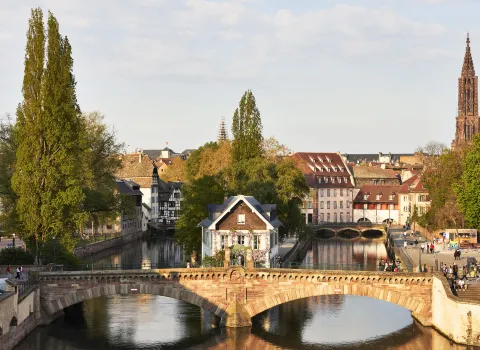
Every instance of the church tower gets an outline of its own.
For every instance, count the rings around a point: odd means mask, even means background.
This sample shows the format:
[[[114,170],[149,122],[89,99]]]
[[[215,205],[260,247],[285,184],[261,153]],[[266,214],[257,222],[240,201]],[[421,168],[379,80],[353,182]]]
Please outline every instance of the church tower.
[[[456,121],[456,130],[455,139],[452,143],[452,147],[459,146],[465,143],[472,141],[474,135],[480,133],[480,120],[478,114],[478,77],[476,76],[472,57],[470,49],[470,39],[467,33],[466,50],[461,75],[458,81],[458,109]]]
[[[217,138],[217,142],[221,143],[220,142],[228,140],[228,135],[226,127],[225,119],[226,118],[222,117],[219,129]]]

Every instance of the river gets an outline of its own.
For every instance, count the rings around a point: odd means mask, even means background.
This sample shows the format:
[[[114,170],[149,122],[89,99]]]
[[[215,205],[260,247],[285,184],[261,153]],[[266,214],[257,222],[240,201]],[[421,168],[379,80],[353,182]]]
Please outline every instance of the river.
[[[15,349],[56,350],[164,349],[379,349],[466,349],[466,347],[455,345],[433,329],[423,327],[413,320],[408,310],[390,303],[365,297],[336,295],[303,299],[280,305],[254,317],[251,329],[228,329],[217,326],[218,321],[213,315],[185,302],[160,296],[144,295],[114,295],[90,300],[67,309],[64,317],[45,327],[38,327]],[[183,262],[181,249],[171,241],[149,239],[126,247],[107,256],[97,258],[97,262],[112,264],[131,264],[150,263],[162,265],[169,262],[177,264]],[[347,251],[353,255],[345,260],[363,264],[360,257],[367,257],[368,264],[383,258],[384,251],[378,247],[374,249],[365,242],[352,242],[353,246],[343,250],[342,258]],[[326,245],[333,243],[326,240],[315,243],[306,258],[327,250]],[[364,253],[366,244],[368,253]]]

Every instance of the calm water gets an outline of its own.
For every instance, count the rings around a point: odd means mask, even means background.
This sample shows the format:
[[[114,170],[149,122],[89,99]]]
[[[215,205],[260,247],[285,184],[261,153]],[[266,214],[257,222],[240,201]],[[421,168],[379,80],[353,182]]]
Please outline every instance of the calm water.
[[[452,344],[445,338],[430,328],[425,328],[414,322],[409,311],[396,305],[365,297],[333,295],[297,300],[271,309],[255,317],[251,329],[234,330],[216,326],[217,318],[195,306],[165,297],[146,295],[117,295],[93,299],[68,309],[64,317],[48,326],[36,329],[15,349],[56,350],[166,349],[381,349],[467,349]],[[181,249],[171,242],[145,241],[133,245],[124,251],[101,259],[105,263],[134,264],[149,260],[161,263],[167,259],[181,261]],[[350,259],[355,259],[356,251],[363,251],[364,247],[354,245]]]

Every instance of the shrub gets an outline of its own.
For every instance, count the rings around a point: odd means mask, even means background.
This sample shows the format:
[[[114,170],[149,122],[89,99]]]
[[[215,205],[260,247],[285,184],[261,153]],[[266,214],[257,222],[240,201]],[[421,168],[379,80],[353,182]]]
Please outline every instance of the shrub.
[[[81,264],[81,260],[63,246],[59,241],[49,240],[43,244],[40,250],[40,257],[43,264],[47,264],[52,263],[73,267],[77,267]]]
[[[30,252],[23,249],[24,248],[14,247],[16,248],[10,247],[12,248],[6,248],[0,251],[0,265],[30,265],[34,263],[34,256]]]

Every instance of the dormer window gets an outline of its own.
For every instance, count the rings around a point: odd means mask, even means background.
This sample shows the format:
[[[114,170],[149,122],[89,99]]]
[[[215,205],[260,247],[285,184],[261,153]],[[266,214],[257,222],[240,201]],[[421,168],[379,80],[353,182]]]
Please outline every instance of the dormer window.
[[[331,183],[335,183],[335,177],[331,177]]]
[[[368,199],[368,194],[364,194],[363,199],[366,200]]]
[[[376,179],[374,179],[373,182],[374,185],[377,185],[378,184],[378,180]]]
[[[393,200],[394,195],[393,197],[393,195],[389,195],[389,200]]]
[[[380,200],[381,199],[381,195],[377,194],[376,196],[376,200]]]
[[[324,177],[325,183],[328,183],[328,177]]]
[[[245,223],[245,214],[238,214],[237,217],[237,224],[242,225],[246,224]]]

